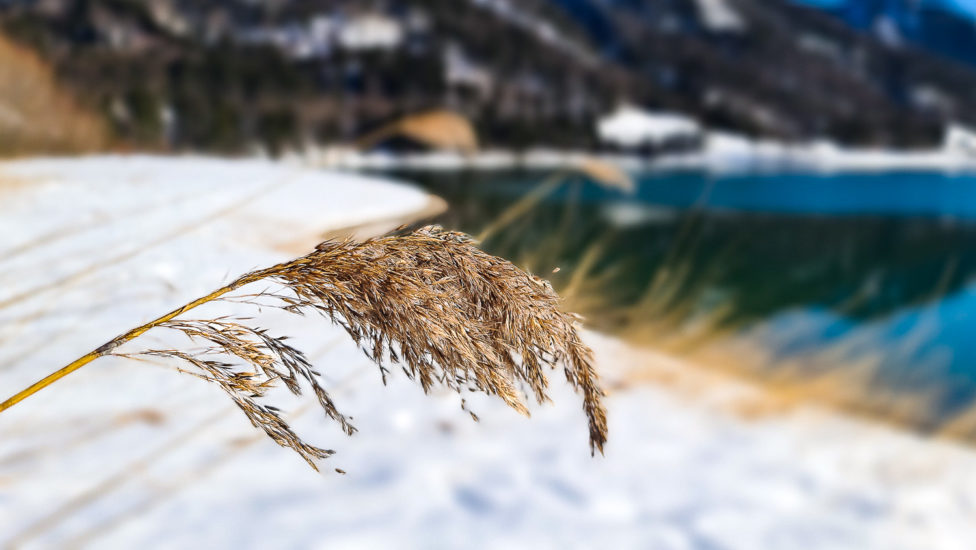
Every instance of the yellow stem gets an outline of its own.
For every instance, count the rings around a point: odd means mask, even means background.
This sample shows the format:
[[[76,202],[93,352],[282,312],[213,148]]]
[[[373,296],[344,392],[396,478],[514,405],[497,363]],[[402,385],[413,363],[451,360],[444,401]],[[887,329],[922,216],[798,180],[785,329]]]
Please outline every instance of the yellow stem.
[[[106,355],[121,345],[138,337],[155,327],[167,322],[188,311],[245,285],[262,279],[275,272],[282,264],[274,267],[249,273],[227,285],[207,295],[194,300],[154,320],[133,329],[113,339],[94,350],[82,356],[0,403],[0,412],[4,411],[62,378],[79,369],[98,358]]]
[[[359,138],[354,142],[353,147],[358,151],[366,151],[386,139],[396,134],[399,130],[399,120],[392,123],[384,125],[373,131]]]
[[[518,201],[507,208],[476,236],[476,241],[483,242],[525,214],[561,185],[565,182],[566,174],[560,171],[549,176],[532,191],[524,196]]]

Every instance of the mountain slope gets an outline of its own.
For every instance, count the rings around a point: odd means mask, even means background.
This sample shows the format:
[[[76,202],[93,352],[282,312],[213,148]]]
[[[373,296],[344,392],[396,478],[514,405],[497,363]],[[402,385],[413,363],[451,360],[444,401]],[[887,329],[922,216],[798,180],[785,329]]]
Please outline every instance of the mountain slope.
[[[893,39],[906,41],[938,54],[976,65],[976,1],[970,0],[794,0],[823,10],[840,18],[854,28],[886,34]]]
[[[829,137],[846,143],[909,145],[935,143],[948,119],[973,123],[976,104],[970,91],[976,83],[973,70],[911,46],[894,47],[872,34],[859,32],[818,10],[783,0],[662,0],[654,3],[625,0],[551,0],[591,32],[589,36],[608,57],[655,83],[658,102],[670,108],[693,111],[712,125],[737,127],[753,133],[787,139]],[[732,13],[741,24],[717,29],[706,12],[719,8]],[[612,33],[594,31],[594,20],[613,29]]]
[[[649,108],[684,112],[715,128],[785,140],[830,139],[857,145],[929,146],[939,141],[949,121],[976,124],[976,69],[935,56],[909,45],[895,47],[875,34],[859,32],[824,11],[782,0],[391,0],[380,4],[365,0],[281,0],[273,2],[196,0],[79,0],[74,2],[10,0],[0,4],[0,29],[38,50],[56,69],[60,80],[93,105],[100,105],[121,140],[142,146],[241,152],[257,145],[274,152],[312,142],[346,141],[403,113],[447,105],[474,120],[486,145],[518,148],[533,145],[596,148],[595,120],[623,99]]]

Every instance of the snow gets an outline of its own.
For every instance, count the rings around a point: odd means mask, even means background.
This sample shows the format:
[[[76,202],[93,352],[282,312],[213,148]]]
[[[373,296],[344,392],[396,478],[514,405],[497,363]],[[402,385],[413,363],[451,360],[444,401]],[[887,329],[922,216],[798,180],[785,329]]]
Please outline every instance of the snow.
[[[797,171],[828,173],[907,171],[946,173],[976,173],[976,131],[959,123],[948,123],[941,146],[925,149],[858,148],[845,147],[826,139],[790,143],[766,139],[757,139],[729,132],[704,128],[695,120],[676,113],[646,111],[626,104],[597,121],[600,140],[631,149],[647,144],[660,145],[675,140],[700,141],[700,148],[648,155],[632,153],[595,153],[590,151],[535,147],[520,151],[493,149],[468,154],[440,151],[399,154],[382,150],[363,152],[340,146],[309,147],[292,155],[291,162],[298,165],[359,170],[393,170],[402,169],[439,171],[474,170],[544,170],[571,169],[588,160],[601,160],[631,172],[652,172],[682,170],[696,170],[722,174]]]
[[[729,4],[727,0],[696,0],[697,7],[703,23],[705,27],[712,31],[717,32],[740,33],[746,30],[746,25],[742,18]]]
[[[528,420],[492,400],[468,398],[482,422],[473,423],[451,393],[424,394],[398,375],[384,389],[377,371],[341,332],[324,322],[264,313],[261,325],[294,338],[325,374],[339,407],[353,416],[361,431],[349,439],[304,400],[280,399],[303,435],[338,452],[318,474],[255,431],[219,391],[198,380],[153,365],[115,359],[101,359],[0,415],[0,546],[130,548],[395,548],[914,549],[968,549],[976,523],[976,452],[949,442],[934,441],[808,406],[745,420],[735,405],[761,399],[761,390],[666,356],[590,332],[586,333],[609,389],[610,439],[605,457],[590,458],[579,399],[555,376],[553,404],[534,408]],[[220,285],[241,272],[287,258],[281,243],[313,243],[321,232],[382,217],[408,216],[424,207],[429,197],[412,187],[345,174],[311,171],[259,161],[99,157],[76,160],[41,159],[0,164],[0,303],[0,392],[8,394],[122,331]]]
[[[949,152],[952,152],[967,156],[971,158],[976,158],[976,130],[957,124],[952,124],[947,128],[944,140],[944,149]]]
[[[448,87],[458,86],[471,88],[478,91],[484,97],[489,97],[495,86],[494,78],[490,70],[478,64],[467,56],[459,44],[453,43],[445,47],[443,54],[444,80]]]
[[[676,138],[696,137],[701,131],[699,124],[692,119],[675,113],[646,111],[630,105],[622,105],[615,111],[597,121],[597,134],[602,141],[625,147],[636,147],[646,144],[657,145]]]
[[[311,149],[294,159],[295,163],[355,170],[386,170],[405,169],[428,170],[507,170],[520,169],[549,170],[573,168],[586,159],[596,159],[611,163],[631,172],[647,172],[681,170],[696,170],[714,173],[739,173],[801,171],[828,173],[907,171],[946,173],[976,173],[976,155],[971,144],[971,132],[953,124],[948,131],[944,145],[938,148],[913,150],[845,148],[827,140],[791,144],[769,140],[757,140],[744,136],[718,131],[703,131],[701,149],[687,152],[652,155],[592,153],[587,151],[546,148],[533,148],[522,152],[493,150],[464,155],[448,152],[436,152],[396,154],[384,151],[362,153],[342,148]]]
[[[544,17],[535,14],[530,10],[523,9],[522,3],[508,0],[471,0],[472,4],[481,7],[514,26],[530,33],[542,42],[554,47],[571,56],[577,61],[587,66],[592,66],[599,62],[599,58],[587,47],[563,34]]]
[[[338,42],[343,48],[354,51],[380,49],[390,50],[398,48],[404,40],[404,33],[401,23],[394,18],[379,14],[371,13],[353,17],[341,25],[338,35]]]

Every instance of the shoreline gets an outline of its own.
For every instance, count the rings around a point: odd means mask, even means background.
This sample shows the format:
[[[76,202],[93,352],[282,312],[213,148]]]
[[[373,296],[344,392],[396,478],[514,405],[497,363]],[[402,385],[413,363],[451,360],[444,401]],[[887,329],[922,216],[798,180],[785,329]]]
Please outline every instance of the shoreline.
[[[494,171],[523,170],[551,170],[573,168],[593,159],[614,165],[629,172],[659,172],[688,170],[722,174],[743,174],[763,172],[873,173],[897,171],[912,172],[934,172],[952,174],[976,174],[976,152],[947,147],[921,150],[857,149],[844,148],[828,142],[789,144],[771,141],[755,141],[743,137],[713,133],[700,150],[651,156],[545,148],[534,148],[520,152],[502,149],[482,151],[466,155],[450,152],[394,153],[379,151],[365,153],[337,147],[318,147],[284,156],[287,162],[304,166],[345,170]]]

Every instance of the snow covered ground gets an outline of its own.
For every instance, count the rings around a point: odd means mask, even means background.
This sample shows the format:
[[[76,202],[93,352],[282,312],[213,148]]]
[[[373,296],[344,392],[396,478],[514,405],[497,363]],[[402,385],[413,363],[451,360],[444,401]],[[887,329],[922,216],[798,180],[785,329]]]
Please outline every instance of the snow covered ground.
[[[264,327],[292,336],[327,376],[339,407],[354,417],[360,432],[348,439],[306,401],[283,398],[303,436],[338,451],[316,474],[295,455],[258,434],[215,387],[156,365],[111,358],[98,361],[0,415],[0,547],[187,548],[398,548],[915,549],[969,548],[976,532],[976,452],[947,442],[938,442],[809,407],[748,419],[733,413],[737,404],[761,399],[761,391],[661,355],[588,332],[609,387],[610,440],[605,457],[590,458],[579,399],[558,382],[551,406],[537,407],[529,420],[488,399],[472,403],[482,422],[474,424],[451,393],[427,396],[400,376],[383,388],[376,368],[338,331],[324,322],[264,315]],[[216,287],[244,271],[278,261],[326,231],[379,218],[407,217],[428,205],[429,196],[413,188],[347,175],[302,170],[252,161],[102,157],[89,159],[20,161],[0,165],[0,392],[4,397],[117,334]]]

